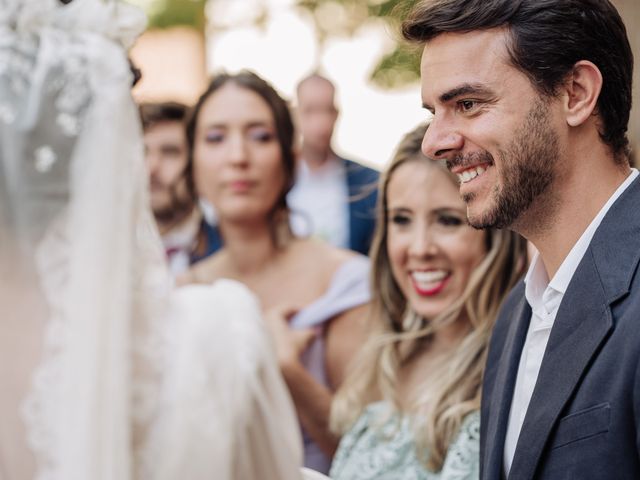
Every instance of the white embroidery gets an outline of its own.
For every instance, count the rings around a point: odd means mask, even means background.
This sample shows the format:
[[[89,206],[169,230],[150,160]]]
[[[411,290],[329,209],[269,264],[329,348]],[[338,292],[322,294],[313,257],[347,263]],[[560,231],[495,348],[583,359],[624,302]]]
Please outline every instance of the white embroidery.
[[[38,148],[35,152],[35,167],[38,172],[43,173],[50,171],[52,167],[57,160],[57,156],[51,147],[47,145]]]

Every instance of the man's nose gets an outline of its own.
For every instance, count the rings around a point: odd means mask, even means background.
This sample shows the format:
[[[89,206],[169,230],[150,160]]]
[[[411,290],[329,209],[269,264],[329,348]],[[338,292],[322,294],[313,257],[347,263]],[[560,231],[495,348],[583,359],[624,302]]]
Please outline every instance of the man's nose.
[[[434,116],[425,133],[422,144],[422,152],[429,158],[436,160],[447,160],[462,150],[464,142],[463,136],[459,133],[447,119]]]
[[[147,170],[150,175],[155,173],[158,169],[160,164],[160,156],[155,152],[149,152],[151,151],[145,153],[145,162]]]

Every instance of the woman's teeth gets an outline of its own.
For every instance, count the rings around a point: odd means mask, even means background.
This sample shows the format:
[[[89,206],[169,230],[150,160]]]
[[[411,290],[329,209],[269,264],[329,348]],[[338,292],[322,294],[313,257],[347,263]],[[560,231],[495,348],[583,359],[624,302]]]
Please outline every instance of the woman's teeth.
[[[432,270],[430,271],[413,271],[411,275],[414,281],[417,285],[426,287],[437,283],[442,281],[448,276],[448,272],[444,270]]]

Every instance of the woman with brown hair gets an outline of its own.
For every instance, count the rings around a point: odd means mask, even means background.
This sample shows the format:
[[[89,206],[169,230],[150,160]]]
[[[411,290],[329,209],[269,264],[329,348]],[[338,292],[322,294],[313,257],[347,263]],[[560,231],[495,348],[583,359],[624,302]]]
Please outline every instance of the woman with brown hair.
[[[281,370],[295,404],[305,435],[305,465],[325,473],[338,440],[327,430],[332,392],[341,384],[346,366],[361,340],[361,326],[370,296],[367,283],[369,264],[367,257],[329,246],[317,240],[295,238],[291,233],[285,197],[293,182],[294,156],[294,130],[287,104],[269,84],[250,71],[233,75],[223,74],[215,77],[196,105],[188,126],[193,184],[196,191],[215,207],[224,246],[219,252],[198,264],[181,280],[188,283],[210,283],[223,277],[244,283],[258,298],[275,341]]]
[[[473,479],[479,476],[479,420],[480,388],[488,342],[498,309],[505,295],[520,277],[525,263],[526,244],[522,238],[506,230],[478,231],[468,225],[464,201],[459,198],[457,180],[442,164],[428,160],[419,150],[427,126],[421,126],[405,137],[381,181],[377,230],[371,253],[373,304],[369,338],[352,370],[334,398],[331,419],[332,430],[343,436],[331,470],[331,477],[340,480],[369,480],[386,478],[437,479]]]

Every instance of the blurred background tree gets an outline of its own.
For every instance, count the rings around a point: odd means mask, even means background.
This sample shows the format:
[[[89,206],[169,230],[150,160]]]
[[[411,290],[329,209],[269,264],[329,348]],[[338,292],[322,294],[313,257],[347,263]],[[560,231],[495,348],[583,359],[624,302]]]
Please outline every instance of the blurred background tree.
[[[206,26],[205,8],[208,0],[127,0],[143,8],[148,16],[148,28],[153,29],[161,29],[179,26],[190,27],[204,34]]]
[[[406,12],[419,0],[288,0],[302,17],[306,18],[313,29],[318,47],[317,64],[319,65],[329,39],[354,37],[360,30],[372,25],[381,26],[386,34],[388,49],[383,52],[368,76],[372,84],[383,89],[393,89],[417,85],[419,78],[419,50],[403,41],[400,36],[399,25]],[[149,16],[149,26],[151,30],[156,30],[179,26],[191,27],[203,38],[213,33],[249,26],[261,28],[268,24],[272,10],[271,5],[283,1],[259,0],[126,0],[144,8]],[[631,27],[640,24],[640,0],[611,0],[619,9],[628,27],[628,33],[637,58],[640,54],[640,30]],[[250,15],[243,18],[223,16],[207,19],[206,13],[209,7],[234,4],[242,2],[251,3]],[[631,140],[636,146],[640,145],[640,109],[634,108],[629,128]],[[635,93],[640,77],[640,62],[635,63]]]
[[[321,50],[329,37],[352,36],[362,27],[371,23],[382,23],[392,40],[392,46],[381,58],[371,73],[370,78],[374,84],[383,88],[391,88],[402,87],[418,81],[420,74],[419,68],[420,58],[420,52],[415,46],[409,45],[400,38],[399,28],[401,20],[418,0],[296,0],[296,7],[305,14],[310,17],[315,29],[318,43]]]
[[[390,89],[405,86],[419,81],[420,75],[419,65],[420,61],[420,53],[414,46],[409,45],[400,38],[399,27],[401,20],[419,0],[295,0],[297,7],[311,16],[321,48],[328,37],[352,35],[369,22],[382,21],[390,35],[394,40],[393,45],[389,51],[383,55],[371,73],[370,79],[377,86]],[[626,24],[632,48],[637,58],[640,52],[640,30],[634,27],[640,23],[640,0],[612,0],[613,4],[618,8]],[[635,157],[640,167],[640,109],[634,108],[631,114],[629,129],[630,140],[636,151]],[[637,96],[640,74],[640,62],[635,61],[634,91]]]
[[[145,102],[178,101],[188,104],[192,104],[206,85],[206,50],[205,46],[207,25],[206,10],[207,0],[125,0],[145,10],[148,19],[147,30],[138,40],[129,53],[133,63],[142,71],[142,78],[132,91],[135,100],[140,103]]]
[[[400,39],[399,32],[400,19],[418,0],[294,0],[294,6],[301,14],[310,20],[314,28],[321,56],[324,47],[328,39],[338,37],[352,37],[363,27],[373,23],[382,24],[392,40],[390,49],[381,58],[371,73],[370,78],[375,85],[384,88],[402,87],[419,81],[419,53],[414,46],[408,45]],[[222,31],[240,26],[236,22],[217,19],[207,25],[206,14],[206,3],[222,2],[230,0],[129,0],[145,9],[149,17],[149,28],[167,28],[177,26],[189,26],[203,33],[209,30]],[[252,18],[244,19],[243,24],[249,22],[253,25],[259,27],[266,25],[269,19],[268,3],[264,1],[255,10]]]

